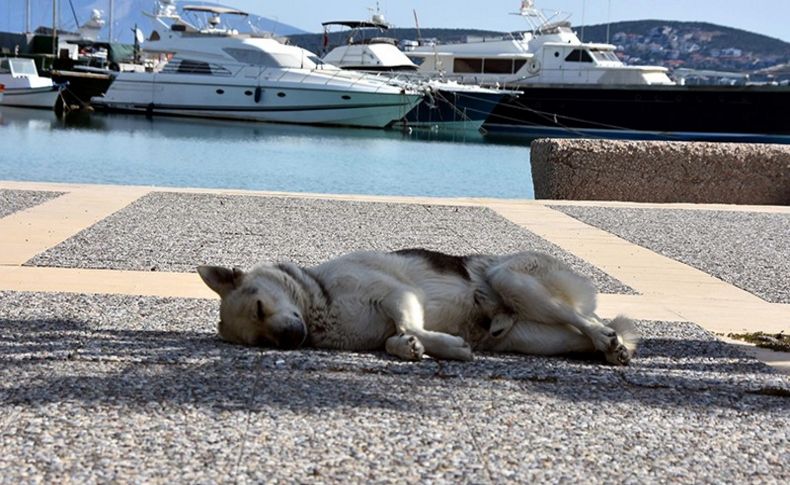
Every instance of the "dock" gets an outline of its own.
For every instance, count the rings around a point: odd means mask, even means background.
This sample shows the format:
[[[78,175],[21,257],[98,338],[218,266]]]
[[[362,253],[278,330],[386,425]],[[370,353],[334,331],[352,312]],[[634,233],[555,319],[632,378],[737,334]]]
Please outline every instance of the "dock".
[[[790,334],[790,207],[767,206],[363,196],[0,181],[0,483],[111,482],[173,483],[348,482],[484,483],[558,481],[584,483],[719,482],[780,483],[790,481],[788,444],[790,397],[790,354],[760,349],[726,336],[736,333]],[[456,254],[537,250],[549,252],[592,279],[600,291],[598,314],[605,319],[624,314],[636,319],[644,341],[628,367],[614,367],[583,359],[478,353],[473,362],[401,362],[381,352],[276,351],[232,346],[217,339],[218,301],[194,270],[201,264],[249,267],[259,262],[289,260],[308,266],[354,250],[391,250],[419,246]]]

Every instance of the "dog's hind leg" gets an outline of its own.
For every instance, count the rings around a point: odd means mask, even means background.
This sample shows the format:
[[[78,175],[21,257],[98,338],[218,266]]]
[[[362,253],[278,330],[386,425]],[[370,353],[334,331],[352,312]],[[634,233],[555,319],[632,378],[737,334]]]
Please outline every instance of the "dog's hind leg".
[[[512,309],[516,316],[515,320],[557,325],[567,325],[577,330],[590,339],[595,349],[604,353],[610,363],[624,365],[628,363],[636,348],[636,333],[630,320],[622,318],[617,324],[605,325],[592,313],[594,306],[594,289],[585,279],[566,270],[557,270],[553,276],[544,275],[540,278],[512,269],[506,265],[501,265],[489,271],[488,278],[491,285],[500,295],[504,303]]]
[[[575,352],[592,352],[596,350],[591,340],[575,328],[561,324],[548,324],[529,321],[516,321],[507,336],[501,339],[490,340],[485,349],[500,352],[515,352],[534,355],[557,355]]]
[[[382,300],[382,308],[385,313],[394,323],[398,334],[407,336],[411,335],[416,336],[427,354],[435,358],[453,360],[472,360],[472,353],[471,348],[462,338],[439,332],[429,331],[424,328],[424,308],[418,296],[412,291],[408,289],[396,289]],[[391,345],[403,345],[394,343]]]

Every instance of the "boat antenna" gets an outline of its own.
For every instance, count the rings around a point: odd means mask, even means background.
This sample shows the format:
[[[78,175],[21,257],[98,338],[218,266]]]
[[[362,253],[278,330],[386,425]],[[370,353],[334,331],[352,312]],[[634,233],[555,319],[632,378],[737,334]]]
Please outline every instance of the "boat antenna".
[[[535,7],[534,0],[522,0],[521,5],[518,12],[511,13],[512,15],[516,15],[525,19],[529,24],[533,31],[537,34],[541,33],[544,27],[548,25],[550,21],[542,12],[542,11]]]
[[[610,43],[610,37],[611,15],[611,0],[608,0],[607,22],[606,39],[606,44]]]
[[[76,25],[79,29],[80,24],[72,0],[69,0],[70,9],[71,9],[74,19]]]
[[[584,42],[585,19],[586,9],[586,0],[583,0],[582,5],[581,29],[581,33],[580,38],[581,42]]]
[[[420,44],[422,44],[422,39],[420,27],[417,13],[416,9],[413,9],[413,13],[415,22],[417,37],[419,45]]]
[[[375,8],[369,7],[368,9],[371,13],[371,21],[375,23],[383,24],[384,25],[388,25],[385,19],[385,16],[381,13],[380,4],[377,0]]]

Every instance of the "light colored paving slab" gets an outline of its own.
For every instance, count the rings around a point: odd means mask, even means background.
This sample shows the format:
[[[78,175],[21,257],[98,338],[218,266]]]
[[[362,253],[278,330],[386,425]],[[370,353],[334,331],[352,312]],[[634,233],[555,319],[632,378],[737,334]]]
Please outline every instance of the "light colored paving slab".
[[[207,287],[196,273],[172,273],[87,269],[5,266],[0,266],[0,291],[28,291],[128,295],[192,298],[216,298],[216,294]]]
[[[14,213],[0,220],[0,265],[20,265],[36,255],[74,235],[81,230],[94,224],[127,205],[147,193],[147,189],[116,187],[75,188],[56,198],[26,210]]]

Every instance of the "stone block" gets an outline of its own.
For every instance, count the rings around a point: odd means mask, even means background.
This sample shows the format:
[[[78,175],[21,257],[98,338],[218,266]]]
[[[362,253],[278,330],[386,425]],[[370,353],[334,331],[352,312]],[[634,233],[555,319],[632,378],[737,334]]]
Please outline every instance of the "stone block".
[[[541,139],[533,142],[531,154],[533,180],[536,199],[601,200],[663,203],[709,203],[767,205],[790,205],[790,145],[695,142],[629,141],[573,139]]]

